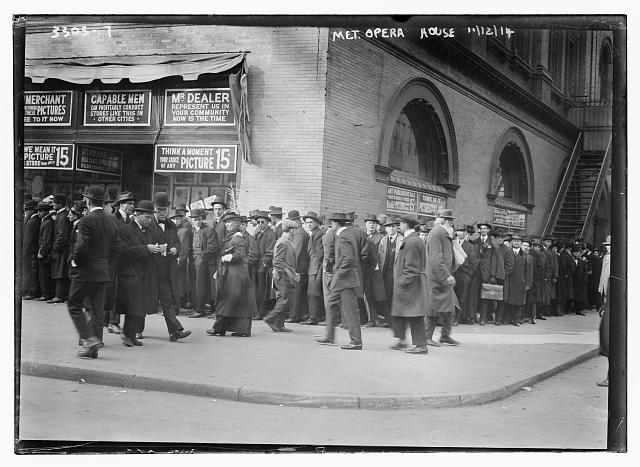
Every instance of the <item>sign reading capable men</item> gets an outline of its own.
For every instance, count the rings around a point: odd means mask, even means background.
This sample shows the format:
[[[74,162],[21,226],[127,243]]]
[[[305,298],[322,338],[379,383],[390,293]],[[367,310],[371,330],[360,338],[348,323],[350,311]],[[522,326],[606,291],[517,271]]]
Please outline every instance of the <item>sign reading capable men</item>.
[[[237,145],[155,145],[154,170],[157,172],[189,172],[212,173],[236,173]]]
[[[84,105],[84,126],[150,126],[151,90],[106,91],[102,91],[86,91]]]
[[[201,88],[199,89],[170,89],[165,91],[165,120],[164,125],[169,126],[234,126],[234,116],[231,104],[230,88]]]

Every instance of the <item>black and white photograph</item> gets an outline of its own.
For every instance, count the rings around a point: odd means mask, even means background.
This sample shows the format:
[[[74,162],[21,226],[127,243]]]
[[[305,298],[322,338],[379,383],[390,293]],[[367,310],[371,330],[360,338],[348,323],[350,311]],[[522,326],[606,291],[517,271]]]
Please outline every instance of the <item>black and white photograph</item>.
[[[12,14],[14,167],[14,453],[153,453],[610,452],[624,458],[627,449],[627,17],[622,10],[611,14],[391,15],[157,15],[25,14]]]

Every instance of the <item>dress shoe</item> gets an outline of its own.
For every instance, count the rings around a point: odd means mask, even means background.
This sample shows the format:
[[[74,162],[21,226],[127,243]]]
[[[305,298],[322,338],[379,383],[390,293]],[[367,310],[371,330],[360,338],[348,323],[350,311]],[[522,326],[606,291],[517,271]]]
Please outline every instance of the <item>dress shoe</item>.
[[[495,326],[500,326],[502,323],[500,321],[496,321],[495,324]]]
[[[350,343],[348,344],[347,344],[340,346],[341,349],[346,350],[362,350],[362,345],[360,344],[356,344]]]
[[[520,325],[519,321],[514,321],[512,324],[515,326],[520,326]]]
[[[460,345],[460,343],[449,336],[450,337],[441,337],[439,340],[440,343],[443,344],[449,345],[456,346]]]
[[[36,297],[32,295],[26,295],[21,298],[24,300],[34,300]],[[49,301],[46,302],[49,303]]]
[[[365,324],[364,323],[364,327],[375,327],[378,325],[375,322],[371,321],[370,321]]]
[[[224,337],[226,333],[225,331],[220,331],[214,330],[213,328],[205,331],[208,335],[213,336],[219,336]]]
[[[271,322],[264,320],[265,323],[270,327],[273,332],[280,332],[280,328],[276,326]]]
[[[427,341],[427,345],[436,347],[440,347],[443,345],[437,342],[432,340],[433,339],[428,339]]]
[[[55,297],[51,299],[46,301],[46,303],[51,304],[63,303],[64,301],[63,299],[56,297]]]
[[[250,337],[250,334],[246,333],[233,332],[232,334],[231,332],[231,336],[236,337]]]
[[[311,319],[307,319],[306,321],[300,323],[300,324],[305,325],[316,325],[319,323],[315,320]]]
[[[596,382],[597,386],[603,387],[607,387],[609,386],[608,382],[608,378],[600,382]]]
[[[142,333],[136,333],[135,336],[136,339],[144,339],[144,335],[143,337]]]
[[[187,330],[182,330],[174,333],[170,335],[169,339],[171,342],[175,342],[179,339],[185,338],[191,335],[191,331]]]
[[[135,344],[133,339],[129,337],[124,334],[120,334],[123,345],[127,346],[128,347],[132,347],[137,344]],[[135,340],[138,342],[140,341]]]
[[[295,318],[288,318],[284,321],[288,323],[299,323],[300,321],[299,319]]]
[[[83,348],[82,350],[78,351],[78,356],[81,358],[90,358],[94,359],[98,358],[98,349],[89,349]]]
[[[586,316],[585,314],[580,311],[581,312],[576,312],[575,314],[577,315]]]
[[[335,345],[335,343],[333,339],[322,338],[320,339],[316,339],[316,342],[322,345]]]
[[[200,318],[205,316],[205,314],[201,312],[195,312],[187,316],[189,318]]]
[[[78,356],[82,358],[97,358],[97,351],[101,346],[102,343],[97,337],[93,336],[84,340],[83,347],[79,352],[78,350]],[[95,356],[91,355],[95,354]]]
[[[546,320],[546,317],[542,316],[536,319],[542,320]]]
[[[117,324],[109,324],[107,328],[109,333],[120,334],[122,333],[122,331],[121,327]]]
[[[317,325],[324,326],[326,325],[326,321],[321,321],[317,323],[319,324]]]
[[[534,318],[532,318],[530,322],[535,325],[536,323],[536,319]]]
[[[36,301],[47,301],[48,299],[46,297],[42,296],[37,298],[33,299]]]
[[[292,332],[292,330],[283,326],[284,327],[279,328],[279,332],[286,332],[284,333]]]
[[[263,320],[264,318],[260,316],[256,316],[252,318],[252,320],[257,321]]]
[[[427,345],[423,345],[425,346],[415,346],[412,348],[405,350],[406,353],[413,354],[426,354],[428,353],[428,349]]]
[[[485,324],[485,321],[480,321],[480,326],[485,326],[486,322]]]
[[[408,345],[402,342],[397,342],[397,343],[389,347],[393,350],[403,350],[407,348],[408,346]]]

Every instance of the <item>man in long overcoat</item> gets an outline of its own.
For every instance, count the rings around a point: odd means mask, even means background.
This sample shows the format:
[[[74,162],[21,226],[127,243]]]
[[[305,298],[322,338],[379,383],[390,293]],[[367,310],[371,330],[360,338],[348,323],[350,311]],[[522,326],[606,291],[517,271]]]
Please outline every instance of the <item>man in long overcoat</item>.
[[[394,264],[403,240],[402,234],[398,232],[398,220],[392,216],[388,216],[384,222],[385,224],[386,235],[380,241],[377,254],[379,267],[381,272],[385,294],[384,310],[385,324],[388,327],[392,325],[393,318],[391,314],[394,283]]]
[[[309,317],[309,308],[307,296],[308,286],[309,255],[308,250],[309,235],[303,226],[299,211],[295,210],[288,211],[287,218],[297,223],[298,227],[293,232],[293,242],[296,255],[297,266],[296,271],[300,276],[300,281],[295,284],[295,289],[291,297],[289,304],[289,316],[286,322],[297,323],[303,321]]]
[[[369,252],[367,260],[363,265],[363,282],[364,296],[368,313],[368,322],[364,325],[367,327],[374,327],[379,324],[377,316],[384,314],[384,309],[385,293],[382,273],[379,266],[378,259],[378,250],[380,242],[383,236],[378,229],[380,222],[380,218],[373,214],[368,214],[365,219],[366,235],[366,239]]]
[[[553,314],[551,307],[556,298],[556,285],[558,278],[558,257],[556,253],[556,247],[552,247],[553,239],[550,237],[544,237],[542,241],[542,252],[545,256],[546,260],[545,283],[545,290],[543,296],[543,302],[542,317],[549,316]]]
[[[479,236],[474,242],[477,248],[479,260],[476,279],[479,284],[478,288],[480,293],[482,283],[491,284],[503,284],[505,277],[505,263],[500,245],[492,234],[492,226],[487,221],[476,224],[479,231]],[[490,320],[491,314],[496,311],[497,301],[479,298],[480,307],[480,322]]]
[[[516,326],[520,325],[522,309],[526,302],[527,291],[531,288],[533,277],[533,261],[530,255],[522,250],[522,237],[518,234],[513,234],[511,238],[512,251],[514,258],[514,266],[512,271],[506,275],[504,284],[503,293],[505,306],[505,313],[509,318],[505,316],[505,320],[510,319],[512,324]]]
[[[406,350],[407,353],[420,354],[428,353],[426,332],[424,319],[427,308],[427,300],[428,294],[426,272],[426,250],[424,245],[415,229],[419,222],[415,216],[408,215],[400,218],[399,228],[404,237],[396,262],[394,272],[394,286],[392,312],[394,327],[394,335],[400,340],[391,348],[399,350],[407,347],[404,342],[407,324],[409,325],[411,332],[413,347]]]
[[[573,278],[575,274],[575,270],[576,266],[573,258],[571,254],[571,246],[569,242],[565,241],[558,241],[559,248],[558,265],[558,281],[556,285],[556,306],[557,312],[560,316],[570,312],[571,304],[574,298],[573,291]]]
[[[214,281],[213,277],[216,273],[219,253],[219,244],[215,230],[204,222],[207,212],[203,209],[194,209],[190,211],[190,217],[192,221],[191,243],[191,255],[193,259],[195,278],[195,311],[187,317],[194,318],[199,318],[205,316],[205,308],[207,301],[215,299],[211,297],[211,281]]]
[[[258,249],[259,259],[256,266],[254,289],[256,293],[257,316],[253,318],[259,320],[263,319],[266,314],[269,306],[272,276],[272,264],[274,253],[274,248],[276,241],[276,233],[268,226],[269,220],[269,214],[265,211],[257,210],[254,215],[254,218],[257,223],[257,228],[254,237],[258,245]]]
[[[52,249],[52,276],[55,286],[55,297],[45,303],[60,303],[66,300],[69,288],[68,265],[69,248],[71,228],[71,224],[68,219],[68,210],[66,206],[67,198],[64,194],[56,194],[53,199],[54,203],[54,209],[57,210],[54,231],[54,239]]]
[[[41,219],[39,230],[38,263],[39,283],[40,297],[35,301],[45,301],[53,298],[53,284],[51,276],[51,252],[53,243],[54,223],[50,204],[45,202],[40,202],[38,205],[38,215]]]
[[[22,279],[23,299],[27,300],[34,299],[40,296],[38,281],[38,263],[39,231],[41,220],[37,212],[38,202],[34,200],[29,200],[24,203],[25,220],[23,230],[23,275]]]
[[[546,257],[539,251],[540,241],[535,240],[530,237],[524,237],[522,244],[522,249],[531,257],[533,266],[532,283],[531,288],[527,291],[526,298],[526,314],[531,324],[536,324],[538,305],[542,302],[544,286],[544,277],[546,265]],[[534,249],[534,243],[536,246]]]
[[[473,226],[466,226],[461,222],[455,230],[456,237],[453,241],[458,242],[462,249],[466,255],[464,262],[460,265],[454,273],[456,284],[454,290],[461,306],[456,312],[454,316],[454,326],[459,322],[466,322],[471,325],[475,322],[476,312],[475,306],[477,301],[474,292],[478,293],[475,284],[475,274],[479,264],[476,245],[468,241],[469,231],[469,227],[473,234]],[[485,326],[486,316],[481,316],[480,320],[480,324]]]
[[[134,210],[134,220],[128,224],[121,226],[119,231],[122,244],[121,256],[118,265],[118,292],[126,303],[126,313],[121,337],[126,347],[143,345],[135,336],[143,331],[146,314],[156,313],[158,305],[157,257],[161,252],[154,226],[154,207],[152,202],[148,200],[140,200]]]
[[[154,221],[150,227],[156,230],[157,243],[164,246],[161,253],[155,256],[157,261],[156,267],[157,275],[158,296],[171,342],[187,337],[191,334],[191,331],[185,330],[176,316],[179,312],[179,300],[180,300],[177,268],[178,268],[177,260],[179,256],[181,247],[176,225],[167,218],[170,204],[168,194],[164,192],[159,192],[154,195],[154,205],[156,212]]]
[[[324,234],[323,230],[319,228],[320,222],[317,213],[310,211],[302,218],[306,224],[309,235],[307,250],[309,258],[307,298],[309,306],[309,319],[301,324],[315,325],[322,320],[324,313],[322,273],[322,265],[324,254],[322,238]]]
[[[588,307],[588,264],[583,255],[583,250],[579,245],[575,245],[572,249],[572,254],[574,258],[574,262],[576,266],[573,281],[573,294],[574,296],[572,305],[573,305],[572,311],[578,315],[585,315],[582,311]]]
[[[427,337],[429,345],[439,346],[442,344],[459,345],[458,341],[454,340],[451,335],[453,316],[457,302],[454,290],[455,280],[453,274],[455,266],[452,243],[453,239],[453,221],[454,217],[450,209],[442,209],[434,221],[434,226],[427,236],[427,281],[429,293],[427,311]],[[442,327],[440,343],[436,343],[432,338],[440,314],[442,321]]]

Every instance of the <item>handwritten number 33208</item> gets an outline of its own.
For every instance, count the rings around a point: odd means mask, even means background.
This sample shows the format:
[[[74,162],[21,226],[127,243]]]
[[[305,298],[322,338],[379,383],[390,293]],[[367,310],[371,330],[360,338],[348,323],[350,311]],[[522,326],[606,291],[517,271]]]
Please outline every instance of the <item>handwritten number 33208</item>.
[[[76,36],[78,35],[87,36],[91,32],[95,32],[98,30],[88,30],[86,25],[79,28],[75,26],[70,28],[67,26],[53,26],[51,38],[68,37],[72,35]],[[111,26],[104,26],[107,31],[108,36],[111,37]]]

